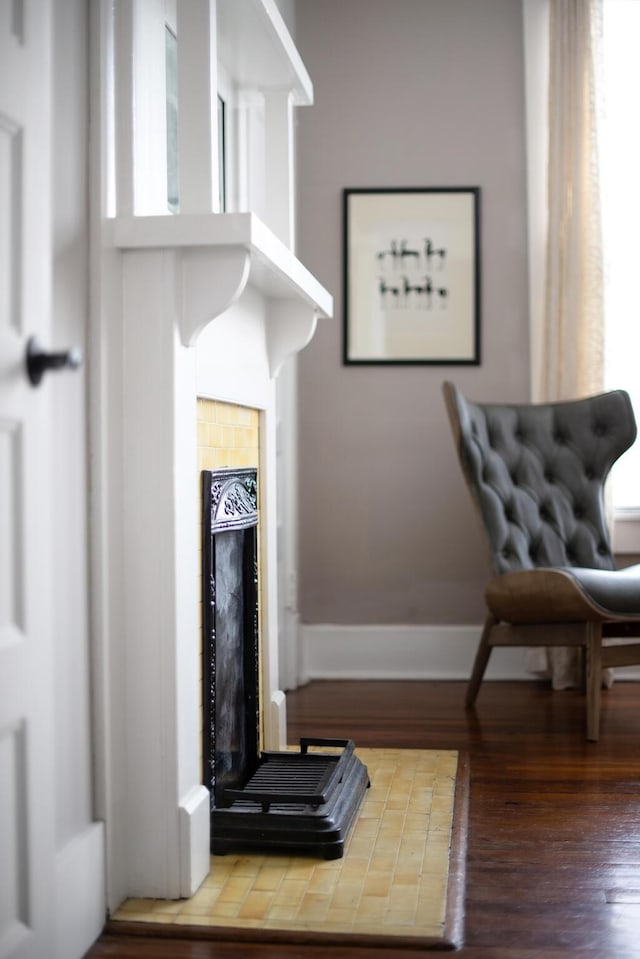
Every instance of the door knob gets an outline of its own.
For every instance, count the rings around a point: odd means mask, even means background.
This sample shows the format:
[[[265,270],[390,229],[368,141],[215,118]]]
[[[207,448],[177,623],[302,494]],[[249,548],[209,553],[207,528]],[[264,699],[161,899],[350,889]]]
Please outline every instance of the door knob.
[[[82,364],[83,358],[82,351],[78,348],[72,348],[66,351],[58,352],[48,352],[44,350],[36,337],[32,336],[27,343],[26,360],[26,365],[28,377],[33,386],[37,386],[40,382],[44,373],[48,370],[76,369]]]

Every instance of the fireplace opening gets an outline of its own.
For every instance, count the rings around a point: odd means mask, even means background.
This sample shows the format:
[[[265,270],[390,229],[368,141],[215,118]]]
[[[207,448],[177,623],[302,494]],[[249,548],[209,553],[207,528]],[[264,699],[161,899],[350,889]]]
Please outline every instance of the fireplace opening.
[[[202,472],[203,514],[203,775],[211,796],[211,849],[215,854],[241,850],[300,852],[330,858],[339,858],[369,782],[366,767],[356,758],[353,741],[318,738],[301,740],[299,751],[260,752],[259,585],[258,538],[258,485],[256,468],[229,468]]]
[[[203,753],[206,785],[210,790],[213,808],[222,803],[225,789],[240,786],[244,781],[245,771],[259,752],[259,660],[257,526],[257,470],[250,468],[203,471],[203,616],[204,732]]]

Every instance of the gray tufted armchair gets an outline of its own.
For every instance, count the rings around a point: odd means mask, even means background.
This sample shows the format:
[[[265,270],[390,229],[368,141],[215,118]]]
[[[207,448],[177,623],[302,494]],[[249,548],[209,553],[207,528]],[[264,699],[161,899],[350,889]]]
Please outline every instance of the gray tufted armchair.
[[[493,646],[575,646],[586,652],[587,739],[594,741],[599,737],[602,668],[640,663],[640,643],[603,646],[603,638],[640,637],[640,565],[616,571],[604,510],[604,483],[612,465],[636,439],[636,426],[629,396],[622,390],[574,401],[542,404],[504,405],[469,402],[451,382],[443,383],[443,393],[461,465],[488,539],[493,574],[485,593],[488,611],[467,692],[467,707],[474,704]]]

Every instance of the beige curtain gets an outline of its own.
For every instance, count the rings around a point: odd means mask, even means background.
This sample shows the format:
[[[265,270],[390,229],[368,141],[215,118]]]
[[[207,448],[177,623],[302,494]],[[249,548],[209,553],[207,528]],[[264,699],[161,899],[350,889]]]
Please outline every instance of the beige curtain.
[[[547,177],[548,207],[545,308],[536,349],[532,351],[538,362],[534,374],[533,393],[543,401],[569,399],[601,391],[604,384],[604,322],[603,263],[598,150],[598,131],[600,111],[602,16],[602,0],[550,0],[548,99],[548,154]],[[575,649],[532,650],[527,663],[530,669],[550,676],[554,689],[576,685],[579,680]]]
[[[601,70],[602,0],[550,0],[548,184],[548,227],[545,319],[541,352],[540,395],[547,400],[568,399],[602,390],[604,379],[603,264],[598,152],[599,94]]]

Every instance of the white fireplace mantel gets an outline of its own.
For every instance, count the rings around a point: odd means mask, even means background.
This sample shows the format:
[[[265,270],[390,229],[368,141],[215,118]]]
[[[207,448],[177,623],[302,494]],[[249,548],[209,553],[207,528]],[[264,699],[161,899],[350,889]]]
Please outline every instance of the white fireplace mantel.
[[[274,0],[101,0],[91,4],[97,56],[93,95],[98,183],[93,221],[91,398],[93,413],[92,487],[94,604],[99,741],[97,798],[107,825],[108,906],[114,910],[126,896],[173,898],[193,895],[209,869],[210,802],[201,771],[200,595],[197,397],[257,408],[260,418],[261,536],[261,680],[264,748],[277,748],[285,742],[286,704],[279,682],[280,581],[289,587],[295,568],[295,364],[283,362],[307,345],[319,319],[332,316],[333,298],[295,256],[294,109],[313,103],[312,84]],[[180,54],[177,59],[179,212],[167,211],[167,93],[166,28],[175,29]],[[218,127],[218,96],[226,101],[229,139]],[[289,602],[286,629],[293,634],[297,614]]]
[[[170,250],[180,254],[183,279],[182,304],[179,318],[181,339],[183,346],[193,346],[200,332],[207,324],[227,310],[239,297],[247,285],[254,287],[270,305],[270,319],[266,331],[270,373],[275,377],[286,357],[302,349],[312,338],[318,317],[331,317],[333,309],[332,296],[268,227],[254,213],[227,213],[166,216],[119,217],[113,221],[113,243],[120,250]]]
[[[114,298],[111,332],[121,357],[119,407],[121,419],[113,434],[114,454],[122,491],[121,501],[111,510],[110,537],[119,545],[113,575],[122,609],[121,628],[111,637],[113,717],[126,717],[127,725],[114,741],[114,763],[127,772],[112,823],[113,840],[121,849],[114,902],[124,894],[171,898],[193,894],[209,869],[209,795],[203,784],[200,762],[199,527],[196,416],[197,397],[202,395],[258,408],[261,416],[261,678],[264,748],[280,748],[286,735],[285,700],[279,685],[277,583],[276,376],[285,359],[301,350],[312,337],[318,319],[332,314],[332,297],[254,213],[116,217],[105,228],[121,293]]]

